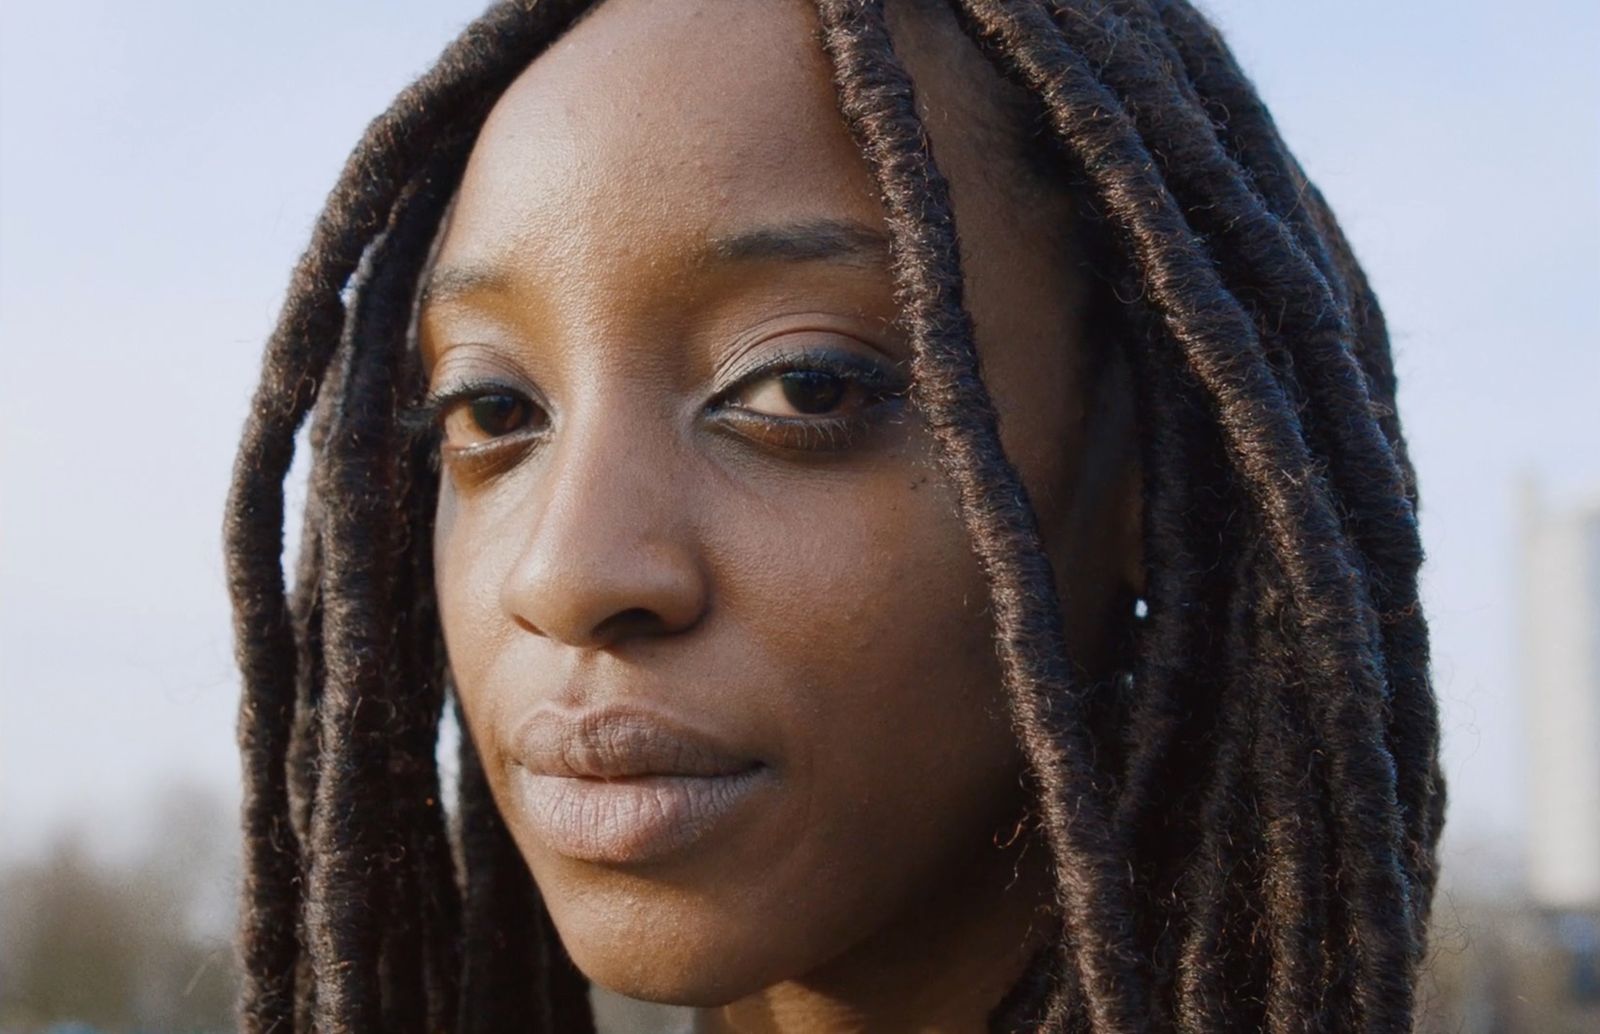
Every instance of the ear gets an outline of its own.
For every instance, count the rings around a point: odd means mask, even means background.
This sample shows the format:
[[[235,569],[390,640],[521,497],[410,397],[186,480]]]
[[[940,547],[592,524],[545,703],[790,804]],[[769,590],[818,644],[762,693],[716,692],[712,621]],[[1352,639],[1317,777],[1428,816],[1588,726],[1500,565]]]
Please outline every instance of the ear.
[[[1063,464],[1059,497],[1070,500],[1049,538],[1056,544],[1052,554],[1062,592],[1064,632],[1078,662],[1092,678],[1108,674],[1132,620],[1135,602],[1145,591],[1143,479],[1132,372],[1126,359],[1110,350],[1102,354],[1083,379],[1078,401],[1082,433],[1073,462]],[[1107,341],[1105,348],[1115,351],[1121,342]]]
[[[1145,594],[1146,576],[1144,549],[1144,481],[1142,464],[1139,459],[1136,440],[1130,448],[1115,488],[1118,533],[1115,545],[1122,560],[1121,574],[1133,598],[1143,598]]]
[[[1114,352],[1106,357],[1095,387],[1095,396],[1091,411],[1100,455],[1103,500],[1099,539],[1110,553],[1107,566],[1122,583],[1130,600],[1144,596],[1146,581],[1144,558],[1144,478],[1140,452],[1136,397],[1131,364],[1113,341]]]

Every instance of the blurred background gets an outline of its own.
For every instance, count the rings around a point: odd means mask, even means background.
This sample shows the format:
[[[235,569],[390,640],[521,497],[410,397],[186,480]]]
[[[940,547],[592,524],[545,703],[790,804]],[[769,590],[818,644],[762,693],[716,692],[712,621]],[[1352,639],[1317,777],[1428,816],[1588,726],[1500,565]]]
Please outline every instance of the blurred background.
[[[480,0],[280,0],[276,4],[5,0],[0,3],[0,961],[0,1030],[228,1030],[233,974],[229,943],[237,865],[236,679],[221,560],[220,508],[262,345],[320,203],[361,129],[481,7]],[[1331,200],[1386,305],[1401,379],[1401,408],[1421,482],[1429,606],[1451,796],[1433,959],[1424,982],[1425,1030],[1460,1031],[1600,1031],[1600,316],[1600,5],[1590,0],[1348,0],[1335,4],[1216,0],[1205,3],[1254,77],[1292,147]]]

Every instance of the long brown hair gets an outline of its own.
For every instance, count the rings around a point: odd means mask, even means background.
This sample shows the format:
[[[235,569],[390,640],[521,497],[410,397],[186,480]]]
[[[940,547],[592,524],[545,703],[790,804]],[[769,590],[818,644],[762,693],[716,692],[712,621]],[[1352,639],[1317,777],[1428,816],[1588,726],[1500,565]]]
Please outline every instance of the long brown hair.
[[[1099,279],[1138,385],[1146,589],[1135,624],[1132,675],[1111,687],[1081,687],[1071,678],[1053,580],[1025,488],[1002,449],[966,311],[954,212],[878,0],[816,0],[841,107],[886,204],[904,320],[915,349],[913,397],[933,433],[990,588],[1006,693],[1037,791],[1040,832],[1052,853],[1060,936],[995,1016],[995,1025],[1055,1031],[1409,1031],[1444,804],[1426,625],[1419,604],[1415,482],[1395,411],[1395,381],[1383,315],[1339,228],[1216,31],[1183,0],[950,0],[962,27],[1008,79],[1027,90],[1057,174],[1078,191]],[[448,828],[434,753],[449,687],[432,588],[433,442],[408,430],[402,414],[420,388],[408,317],[431,242],[481,123],[503,88],[593,4],[582,0],[525,0],[495,4],[368,128],[322,212],[267,350],[226,513],[227,555],[244,692],[238,733],[246,771],[242,1026],[247,1032],[591,1030],[586,983],[567,957],[492,802],[469,741],[463,744],[457,829]],[[294,593],[284,589],[284,484],[301,426],[311,414],[312,484]]]

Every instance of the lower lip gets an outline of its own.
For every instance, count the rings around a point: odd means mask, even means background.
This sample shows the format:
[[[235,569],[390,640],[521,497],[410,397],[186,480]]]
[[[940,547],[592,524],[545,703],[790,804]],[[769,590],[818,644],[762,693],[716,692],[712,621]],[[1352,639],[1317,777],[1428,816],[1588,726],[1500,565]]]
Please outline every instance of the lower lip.
[[[676,854],[701,841],[767,783],[770,772],[762,766],[742,772],[718,776],[651,775],[608,780],[537,774],[521,768],[513,769],[514,790],[523,815],[543,844],[559,854],[577,860],[618,864],[654,861]]]

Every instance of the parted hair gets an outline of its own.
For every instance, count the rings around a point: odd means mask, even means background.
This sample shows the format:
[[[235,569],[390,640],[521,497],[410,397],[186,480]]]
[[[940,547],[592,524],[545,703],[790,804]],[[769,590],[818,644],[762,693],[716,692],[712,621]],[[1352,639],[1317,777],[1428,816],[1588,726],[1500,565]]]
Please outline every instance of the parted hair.
[[[1383,314],[1339,227],[1215,29],[1184,0],[948,0],[962,28],[1006,79],[1025,90],[1051,173],[1074,191],[1108,318],[1101,335],[1133,371],[1143,507],[1144,600],[1131,624],[1131,676],[1094,686],[1073,675],[1052,570],[1025,487],[1004,451],[975,348],[953,208],[879,0],[816,0],[841,112],[871,171],[887,213],[897,297],[914,352],[911,396],[932,434],[988,585],[1005,694],[1035,794],[1036,833],[1050,849],[1056,936],[990,1018],[995,1031],[1409,1031],[1444,806],[1425,619],[1418,602],[1417,494],[1395,407],[1395,380]],[[476,134],[501,91],[594,3],[583,0],[511,0],[494,5],[370,126],[349,160],[294,271],[243,436],[226,513],[226,548],[243,691],[238,731],[245,775],[241,1026],[246,1032],[592,1031],[587,983],[563,949],[464,735],[453,823],[435,759],[442,716],[453,704],[431,577],[436,444],[403,419],[422,377],[411,324],[418,284]],[[283,571],[286,476],[308,419],[311,479],[292,594]]]

